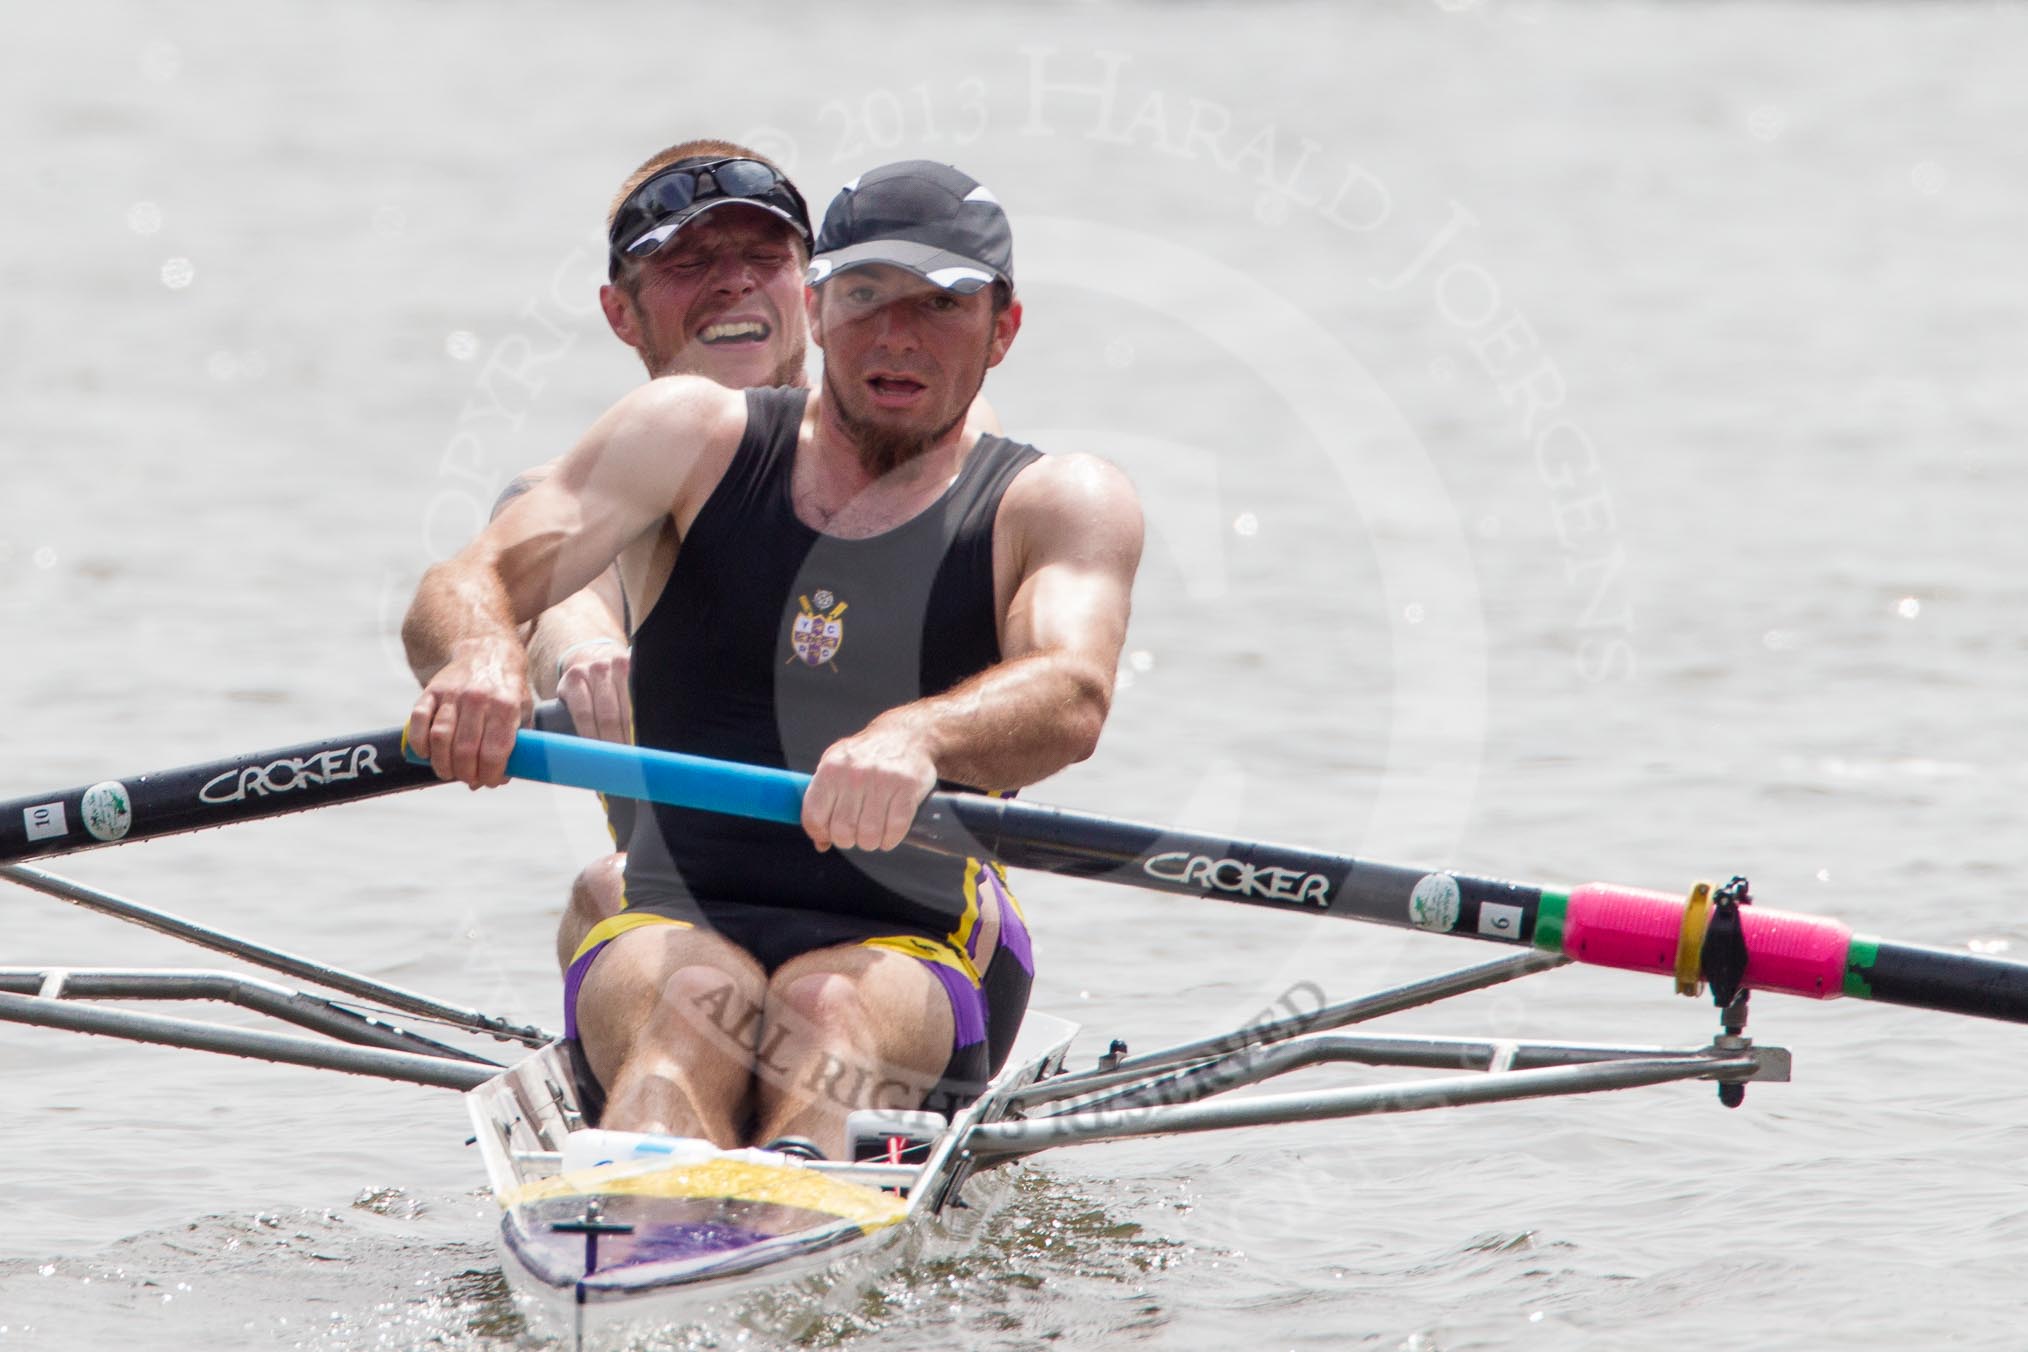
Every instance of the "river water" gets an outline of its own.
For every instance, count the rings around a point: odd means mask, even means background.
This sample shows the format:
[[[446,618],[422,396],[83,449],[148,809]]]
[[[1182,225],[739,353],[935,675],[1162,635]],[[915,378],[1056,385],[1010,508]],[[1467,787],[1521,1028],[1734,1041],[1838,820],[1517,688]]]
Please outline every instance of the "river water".
[[[2025,956],[2028,547],[2014,521],[2028,494],[2024,9],[1995,4],[1164,3],[776,6],[767,14],[645,5],[79,3],[18,13],[0,59],[6,324],[0,327],[0,797],[395,723],[411,698],[394,627],[420,569],[463,539],[508,474],[550,456],[639,376],[592,307],[603,205],[626,169],[669,140],[726,133],[779,155],[819,202],[857,170],[908,154],[953,159],[993,187],[1013,214],[1027,326],[988,388],[1009,428],[1047,447],[1110,454],[1141,487],[1151,534],[1116,710],[1098,757],[1032,792],[1039,800],[1523,879],[1658,886],[1747,873],[1761,899],[1906,941]],[[999,1216],[854,1297],[682,1336],[685,1346],[1257,1348],[2020,1347],[2028,1244],[2018,1029],[1880,1007],[1759,999],[1752,1032],[1795,1050],[1797,1077],[1724,1112],[1706,1085],[1086,1149],[1026,1169]],[[534,1348],[504,1296],[460,1107],[451,1094],[15,1027],[0,1031],[0,1347]],[[599,840],[589,802],[520,785],[479,797],[448,789],[81,858],[66,872],[212,924],[508,1016],[556,1022],[550,931],[564,883]],[[1023,888],[1044,965],[1035,1003],[1140,1049],[1489,956],[1473,944],[1031,877]],[[1389,1022],[1406,1030],[1699,1044],[1714,1018],[1652,978],[1566,970]],[[167,941],[13,890],[5,962],[170,965],[194,961]]]

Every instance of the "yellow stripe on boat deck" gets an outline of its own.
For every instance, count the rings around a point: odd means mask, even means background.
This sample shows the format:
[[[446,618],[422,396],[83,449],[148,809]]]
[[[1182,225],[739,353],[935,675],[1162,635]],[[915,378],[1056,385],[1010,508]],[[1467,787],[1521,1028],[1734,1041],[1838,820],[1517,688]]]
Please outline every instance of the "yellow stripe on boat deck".
[[[630,1174],[606,1168],[579,1171],[533,1182],[499,1199],[503,1207],[556,1198],[576,1196],[629,1196],[708,1200],[719,1199],[799,1208],[854,1222],[869,1232],[897,1223],[907,1215],[907,1201],[894,1194],[828,1177],[814,1170],[714,1158],[697,1164]]]

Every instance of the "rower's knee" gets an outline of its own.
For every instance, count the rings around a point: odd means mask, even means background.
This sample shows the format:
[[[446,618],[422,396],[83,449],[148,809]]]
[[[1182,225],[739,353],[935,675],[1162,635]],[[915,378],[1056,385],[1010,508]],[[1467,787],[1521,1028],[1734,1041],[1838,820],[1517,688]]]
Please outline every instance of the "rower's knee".
[[[597,924],[621,912],[624,895],[624,868],[626,856],[622,851],[603,856],[584,868],[573,881],[567,905],[559,925],[557,944],[558,967],[567,969],[586,937]]]
[[[629,1130],[703,1136],[728,1149],[739,1143],[739,1126],[749,1111],[752,1036],[759,1025],[757,991],[744,991],[738,978],[708,965],[686,965],[663,977],[642,1017],[630,1022],[618,1038],[619,1047],[585,1048],[609,1093],[605,1124]]]
[[[711,1046],[722,1055],[743,1060],[751,1055],[761,1019],[759,992],[748,990],[739,979],[719,968],[702,964],[680,967],[665,980],[645,1035]]]
[[[610,1088],[625,1075],[666,1074],[671,1067],[747,1066],[760,1026],[759,991],[746,989],[738,978],[716,967],[692,963],[668,972],[652,982],[587,983],[577,1005],[580,1036],[595,1074]]]
[[[844,974],[831,971],[815,971],[776,979],[767,991],[767,1020],[770,1025],[785,1026],[810,1041],[825,1043],[851,1040],[853,1032],[863,1027],[868,1013],[856,980]]]
[[[775,1131],[792,1128],[834,1151],[842,1148],[842,1114],[860,1106],[916,1107],[926,1087],[911,1070],[891,1064],[865,992],[854,978],[834,971],[810,971],[770,985],[765,1018],[769,1041],[763,1066],[778,1073],[758,1077],[760,1101]]]
[[[615,852],[602,857],[585,867],[573,881],[568,907],[569,911],[585,920],[587,928],[618,913],[623,908],[625,852]]]
[[[597,950],[578,987],[575,1014],[588,1051],[595,1042],[616,1052],[628,1046],[672,1038],[723,1053],[728,1043],[751,1044],[765,995],[766,977],[754,959],[716,936],[681,924],[647,924],[625,931]]]

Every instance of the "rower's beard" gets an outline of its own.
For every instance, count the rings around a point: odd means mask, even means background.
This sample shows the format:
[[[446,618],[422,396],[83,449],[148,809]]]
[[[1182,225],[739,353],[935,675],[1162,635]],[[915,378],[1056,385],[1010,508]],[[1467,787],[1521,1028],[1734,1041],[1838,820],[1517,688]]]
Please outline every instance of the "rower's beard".
[[[827,365],[824,375],[826,393],[843,429],[854,444],[863,470],[872,478],[882,477],[918,459],[963,423],[982,385],[987,367],[982,363],[972,386],[951,420],[927,434],[880,424],[855,412],[845,398]]]

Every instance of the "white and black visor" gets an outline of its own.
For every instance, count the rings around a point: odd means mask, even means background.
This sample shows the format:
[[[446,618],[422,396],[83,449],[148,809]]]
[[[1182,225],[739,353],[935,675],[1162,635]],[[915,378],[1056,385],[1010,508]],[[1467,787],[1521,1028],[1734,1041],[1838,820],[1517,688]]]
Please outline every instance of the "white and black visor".
[[[686,225],[700,216],[715,209],[730,206],[758,209],[775,216],[800,233],[806,228],[798,218],[790,212],[766,202],[750,198],[722,197],[699,202],[641,234],[622,247],[619,252],[628,258],[637,258],[655,253]]]

